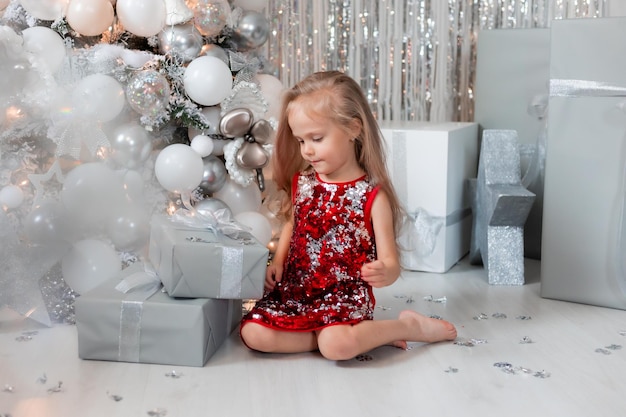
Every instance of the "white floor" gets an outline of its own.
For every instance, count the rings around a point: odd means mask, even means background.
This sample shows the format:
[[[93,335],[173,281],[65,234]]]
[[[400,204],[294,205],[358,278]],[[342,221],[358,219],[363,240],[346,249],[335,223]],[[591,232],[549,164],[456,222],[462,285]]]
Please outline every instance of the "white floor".
[[[603,308],[539,298],[539,261],[526,260],[527,285],[519,287],[489,286],[484,268],[470,265],[464,260],[447,274],[407,273],[393,286],[377,291],[379,318],[394,316],[402,309],[411,308],[429,315],[437,315],[456,323],[459,333],[458,345],[451,342],[432,345],[415,344],[407,351],[385,346],[351,361],[339,363],[327,361],[316,353],[292,355],[265,355],[246,350],[235,332],[203,368],[78,360],[75,326],[61,326],[37,330],[30,341],[17,341],[24,334],[26,323],[0,317],[0,417],[65,417],[166,416],[170,417],[233,416],[303,417],[308,416],[525,416],[626,416],[626,311]],[[501,362],[509,363],[515,374],[493,365]],[[446,297],[445,304],[426,300],[429,295],[435,300]],[[472,338],[475,346],[464,346]],[[476,320],[483,313],[488,319]],[[533,343],[519,343],[525,338]]]

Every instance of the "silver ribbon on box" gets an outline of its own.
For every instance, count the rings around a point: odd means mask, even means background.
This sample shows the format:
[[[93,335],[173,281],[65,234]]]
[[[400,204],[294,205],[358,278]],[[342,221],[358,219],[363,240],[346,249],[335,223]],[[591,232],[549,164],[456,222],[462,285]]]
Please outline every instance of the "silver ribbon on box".
[[[617,85],[605,82],[573,79],[550,79],[550,97],[564,97],[568,98],[585,97],[607,97],[626,98],[626,86]],[[626,160],[623,160],[626,156],[622,155],[622,171],[621,186],[618,188],[617,193],[621,192],[621,196],[618,195],[618,199],[617,203],[620,207],[616,210],[617,216],[616,243],[614,252],[608,254],[609,262],[614,263],[618,277],[618,284],[623,292],[626,293],[626,258],[624,255],[626,249],[624,240],[626,235]],[[621,111],[626,111],[626,102],[622,101],[617,106]]]
[[[194,242],[209,243],[220,246],[222,250],[220,286],[219,298],[233,299],[237,298],[241,295],[242,286],[244,251],[244,245],[254,244],[252,236],[243,225],[231,220],[226,211],[216,210],[216,212],[206,215],[194,210],[187,210],[179,209],[172,216],[172,221],[182,224],[191,228],[202,230],[208,230],[216,234],[220,233],[233,239],[241,245],[235,246],[223,245],[218,242],[207,242],[201,239],[193,240]]]
[[[471,215],[471,207],[459,209],[445,216],[435,216],[422,207],[418,207],[409,213],[410,229],[405,226],[400,240],[405,248],[421,260],[423,260],[434,253],[439,233],[447,227],[460,222],[466,217]],[[394,186],[401,201],[408,201],[407,159],[406,140],[406,133],[402,131],[393,131],[392,138],[393,145],[392,149]]]
[[[241,224],[232,220],[229,211],[222,209],[215,210],[214,212],[204,214],[192,208],[188,209],[179,209],[175,211],[171,217],[172,221],[195,229],[208,230],[216,234],[220,233],[234,239],[244,238],[249,238],[249,230]]]
[[[114,288],[128,296],[122,301],[120,313],[120,324],[118,348],[118,360],[126,362],[139,362],[140,358],[140,346],[141,326],[143,310],[143,303],[161,288],[161,282],[153,268],[150,264],[146,263],[143,271],[135,272],[124,279]]]

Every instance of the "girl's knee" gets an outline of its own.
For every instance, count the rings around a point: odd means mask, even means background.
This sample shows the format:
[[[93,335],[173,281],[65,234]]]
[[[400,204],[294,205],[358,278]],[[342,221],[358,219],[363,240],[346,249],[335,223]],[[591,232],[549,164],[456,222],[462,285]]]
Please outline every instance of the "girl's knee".
[[[339,361],[344,360],[348,360],[353,358],[360,353],[358,342],[350,330],[350,327],[338,326],[334,326],[323,330],[318,334],[318,345],[320,353],[327,359]]]
[[[245,345],[251,349],[263,352],[270,352],[273,350],[275,343],[273,331],[264,326],[254,323],[245,323],[240,330],[240,335]]]

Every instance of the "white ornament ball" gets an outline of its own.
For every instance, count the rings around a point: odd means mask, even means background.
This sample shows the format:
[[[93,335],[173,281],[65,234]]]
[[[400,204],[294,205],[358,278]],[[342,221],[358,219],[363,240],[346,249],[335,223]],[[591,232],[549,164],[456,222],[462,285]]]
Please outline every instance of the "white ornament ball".
[[[250,233],[264,246],[268,245],[272,237],[272,228],[268,219],[260,213],[255,211],[250,211],[244,212],[235,215],[235,220],[245,226],[251,228]]]
[[[117,0],[116,9],[119,21],[128,32],[141,37],[150,37],[156,35],[162,30],[165,25],[167,14],[166,6],[164,0]]]
[[[192,139],[190,147],[195,150],[200,156],[204,158],[212,153],[214,147],[214,143],[213,139],[207,136],[201,135],[197,135]]]
[[[213,56],[200,56],[190,62],[183,75],[183,82],[187,95],[195,102],[204,106],[211,106],[219,104],[222,101],[231,93],[233,81],[230,69],[221,59]]]
[[[21,188],[17,186],[13,185],[9,185],[4,187],[0,191],[0,203],[10,209],[16,208],[20,206],[24,199],[24,194]]]
[[[66,49],[62,38],[53,30],[49,28],[41,26],[35,26],[23,30],[22,34],[24,41],[24,50],[30,54],[45,65],[48,70],[53,74],[59,70],[66,56]]]

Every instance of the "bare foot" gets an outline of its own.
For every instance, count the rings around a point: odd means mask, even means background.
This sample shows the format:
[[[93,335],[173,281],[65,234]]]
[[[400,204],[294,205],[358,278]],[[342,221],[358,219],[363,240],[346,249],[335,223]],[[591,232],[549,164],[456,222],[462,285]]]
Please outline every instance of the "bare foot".
[[[454,340],[457,336],[457,332],[455,326],[451,323],[447,321],[428,317],[411,310],[405,310],[400,313],[398,318],[410,327],[412,336],[406,340],[410,341],[431,343],[449,340]],[[395,342],[402,343],[406,346],[406,342]]]

